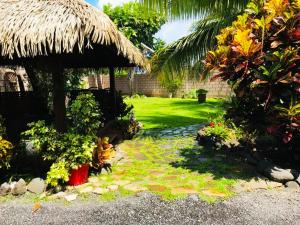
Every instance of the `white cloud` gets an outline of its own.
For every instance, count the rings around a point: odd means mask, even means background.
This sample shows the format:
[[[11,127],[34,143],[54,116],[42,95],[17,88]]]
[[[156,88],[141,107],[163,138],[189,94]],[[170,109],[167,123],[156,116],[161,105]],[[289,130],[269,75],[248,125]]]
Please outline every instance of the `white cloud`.
[[[110,4],[113,6],[122,5],[124,3],[129,2],[134,0],[99,0],[98,2],[98,6],[101,10],[103,6],[103,5]]]

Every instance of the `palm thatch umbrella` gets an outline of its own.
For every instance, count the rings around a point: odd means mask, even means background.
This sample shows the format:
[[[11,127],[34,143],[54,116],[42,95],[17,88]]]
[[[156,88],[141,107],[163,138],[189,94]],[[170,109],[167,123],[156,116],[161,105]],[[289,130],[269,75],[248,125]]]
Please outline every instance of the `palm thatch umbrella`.
[[[30,66],[44,65],[44,68],[52,73],[54,87],[53,91],[54,99],[54,110],[57,128],[62,131],[65,129],[65,104],[64,81],[63,68],[95,67],[94,68],[106,67],[110,68],[112,94],[114,91],[114,67],[130,67],[135,65],[146,68],[148,64],[142,53],[119,31],[107,15],[82,0],[1,0],[0,5],[0,65],[22,65],[30,70]],[[32,71],[27,71],[33,79]]]

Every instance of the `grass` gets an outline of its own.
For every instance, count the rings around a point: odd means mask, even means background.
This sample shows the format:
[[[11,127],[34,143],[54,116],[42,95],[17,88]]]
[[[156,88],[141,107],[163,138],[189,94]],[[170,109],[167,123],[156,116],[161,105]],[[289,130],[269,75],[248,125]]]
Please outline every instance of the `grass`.
[[[222,104],[223,106],[223,99],[208,99],[206,103],[202,104],[198,104],[197,99],[161,98],[154,97],[150,97],[146,98],[127,99],[126,102],[133,105],[135,114],[137,118],[143,125],[145,129],[151,129],[155,128],[160,129],[176,127],[185,126],[202,123],[207,121],[213,116],[223,111]]]

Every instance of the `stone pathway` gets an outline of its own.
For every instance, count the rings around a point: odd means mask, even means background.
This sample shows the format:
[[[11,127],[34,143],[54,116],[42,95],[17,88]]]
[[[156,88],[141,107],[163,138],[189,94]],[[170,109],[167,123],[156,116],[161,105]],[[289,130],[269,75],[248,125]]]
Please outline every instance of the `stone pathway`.
[[[156,129],[141,131],[141,133],[137,136],[142,137],[148,136],[153,137],[172,138],[177,137],[182,137],[195,136],[200,128],[204,127],[204,124],[195,124],[197,125],[193,125],[180,127],[165,129]]]

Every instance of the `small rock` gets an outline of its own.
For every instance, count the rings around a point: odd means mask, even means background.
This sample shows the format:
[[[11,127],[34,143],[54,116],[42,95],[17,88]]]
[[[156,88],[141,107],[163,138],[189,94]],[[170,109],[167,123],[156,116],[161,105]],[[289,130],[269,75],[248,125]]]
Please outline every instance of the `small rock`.
[[[110,191],[117,191],[119,188],[119,186],[117,185],[111,185],[107,187]]]
[[[192,194],[188,196],[188,199],[192,201],[197,202],[199,201],[199,199],[198,195],[194,194]]]
[[[130,183],[130,181],[126,180],[117,180],[119,181],[114,181],[114,184],[117,185],[122,186],[126,185]]]
[[[10,190],[11,190],[11,186],[6,182],[4,183],[0,186],[0,196],[3,196],[9,194]]]
[[[21,179],[13,185],[11,192],[14,195],[21,195],[26,193],[27,189],[26,182],[22,179]]]
[[[40,178],[34,178],[28,185],[27,189],[31,192],[36,194],[40,194],[44,192],[46,188],[46,185],[44,180]]]
[[[89,186],[90,187],[86,187],[78,191],[81,193],[91,193],[93,191],[93,187]]]
[[[293,181],[290,181],[285,184],[285,185],[287,188],[294,189],[299,189],[299,184],[297,182]]]
[[[63,199],[66,195],[66,193],[64,192],[59,192],[55,194],[50,196],[49,197],[50,200],[59,199]]]
[[[78,194],[69,194],[71,195],[66,195],[64,196],[65,200],[69,201],[69,202],[73,201],[77,199]]]
[[[100,194],[98,195],[103,194],[109,192],[109,190],[104,188],[95,188],[93,191],[94,194]]]

